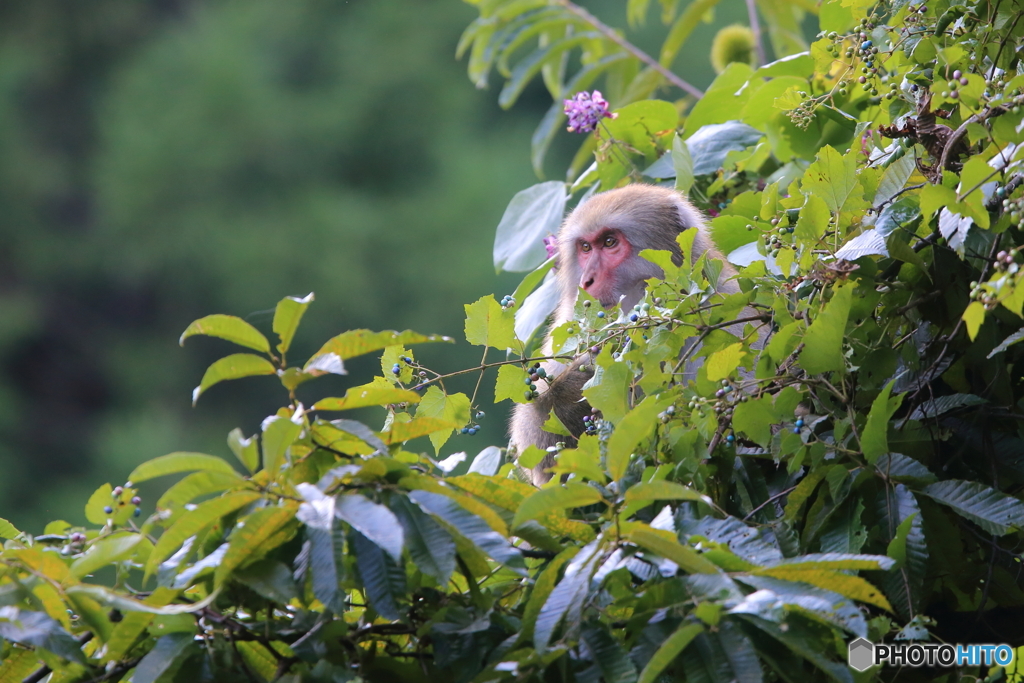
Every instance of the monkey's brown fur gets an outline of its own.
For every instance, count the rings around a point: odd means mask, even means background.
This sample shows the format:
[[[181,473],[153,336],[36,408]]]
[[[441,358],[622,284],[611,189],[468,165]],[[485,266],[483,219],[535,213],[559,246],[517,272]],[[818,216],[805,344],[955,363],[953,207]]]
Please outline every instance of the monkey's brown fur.
[[[732,278],[737,274],[712,244],[703,216],[677,191],[649,185],[635,184],[597,195],[576,208],[565,220],[558,234],[559,258],[558,282],[560,297],[552,328],[572,319],[581,277],[581,270],[577,255],[577,245],[582,235],[589,235],[601,227],[620,231],[629,243],[632,254],[613,272],[615,301],[602,301],[605,306],[614,305],[622,297],[622,308],[628,310],[642,298],[646,279],[664,276],[661,268],[637,255],[644,249],[667,250],[673,253],[673,261],[680,265],[682,258],[676,238],[685,229],[697,229],[691,257],[694,261],[707,252],[723,263],[717,291],[728,294],[738,292],[740,288]],[[593,372],[579,370],[592,364],[590,354],[586,353],[567,366],[554,360],[544,364],[545,371],[554,378],[535,401],[515,406],[510,425],[511,442],[520,454],[531,444],[545,450],[561,442],[572,448],[583,431],[583,416],[591,413],[591,407],[582,397],[582,388]],[[554,456],[549,453],[534,469],[525,472],[537,486],[547,482],[551,476],[546,470],[554,464]],[[544,431],[541,427],[552,410],[573,435],[570,439]],[[550,333],[544,345],[544,353],[552,353]]]

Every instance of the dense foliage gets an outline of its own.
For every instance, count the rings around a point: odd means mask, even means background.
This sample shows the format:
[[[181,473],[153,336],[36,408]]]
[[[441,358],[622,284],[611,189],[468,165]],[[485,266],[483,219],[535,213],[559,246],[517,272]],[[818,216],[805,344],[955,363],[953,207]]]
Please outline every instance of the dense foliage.
[[[544,182],[516,195],[498,229],[494,261],[505,270],[530,271],[514,294],[466,305],[465,340],[484,349],[479,367],[451,372],[425,367],[411,347],[450,339],[413,332],[347,331],[329,340],[300,367],[286,358],[311,297],[282,299],[272,321],[277,344],[241,318],[216,314],[193,322],[182,336],[218,336],[248,349],[211,364],[192,398],[225,379],[276,375],[288,398],[253,437],[233,430],[227,440],[243,471],[210,454],[175,453],[138,465],[124,486],[103,485],[88,502],[85,529],[55,521],[36,537],[0,520],[1,680],[437,680],[469,681],[850,680],[1016,676],[999,668],[855,672],[845,664],[847,642],[855,637],[1022,643],[1024,584],[1020,567],[1024,471],[1021,233],[1023,229],[1021,9],[998,0],[973,4],[758,3],[777,60],[763,65],[760,45],[715,58],[725,68],[705,94],[669,71],[677,50],[715,2],[660,3],[669,30],[658,62],[571,1],[490,0],[464,35],[472,79],[481,84],[494,68],[508,77],[499,99],[507,106],[538,75],[555,101],[534,137],[536,165],[564,118],[562,100],[600,79],[615,118],[596,117],[566,182]],[[446,390],[446,380],[467,373],[494,385],[496,400],[529,401],[543,378],[532,372],[553,290],[543,238],[556,228],[567,205],[597,191],[641,180],[674,184],[710,214],[714,242],[740,270],[738,295],[714,293],[721,263],[704,257],[676,266],[666,251],[645,253],[666,272],[633,311],[605,311],[581,294],[576,318],[553,331],[556,357],[595,351],[595,375],[583,393],[597,411],[577,447],[558,450],[554,480],[538,490],[522,481],[513,458],[527,468],[545,455],[534,448],[515,454],[490,445],[468,460],[431,458],[451,437],[469,440],[485,417],[479,397]],[[346,360],[379,351],[380,376],[337,397],[302,403],[303,384],[325,374],[344,374]],[[154,515],[137,519],[139,482],[187,472],[160,497]],[[373,406],[384,409],[377,424],[335,417],[334,413]],[[799,36],[805,12],[817,12],[822,33],[808,46]],[[646,98],[669,85],[691,93],[678,103]],[[641,21],[649,3],[631,0],[629,17]],[[754,323],[770,325],[771,336],[755,345]],[[683,368],[700,358],[696,380],[684,381]],[[553,418],[545,428],[568,434]]]

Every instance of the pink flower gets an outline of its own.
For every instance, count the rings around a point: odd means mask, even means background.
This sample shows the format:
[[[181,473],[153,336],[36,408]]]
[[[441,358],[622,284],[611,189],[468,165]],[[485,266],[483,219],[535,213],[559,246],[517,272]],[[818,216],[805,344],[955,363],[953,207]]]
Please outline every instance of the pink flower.
[[[616,118],[617,114],[609,112],[608,102],[603,98],[600,92],[595,90],[592,95],[585,91],[577,93],[573,98],[564,100],[564,110],[569,119],[568,131],[586,134],[595,130],[599,122],[605,118]]]

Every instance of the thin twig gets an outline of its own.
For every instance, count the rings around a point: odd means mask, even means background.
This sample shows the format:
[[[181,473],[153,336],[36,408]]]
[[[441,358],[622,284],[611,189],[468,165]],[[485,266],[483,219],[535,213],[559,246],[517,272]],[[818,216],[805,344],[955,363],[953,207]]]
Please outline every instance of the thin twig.
[[[587,10],[568,0],[561,0],[564,7],[590,25],[610,40],[618,45],[660,74],[672,84],[699,99],[705,94],[700,90],[675,74],[652,57],[648,55],[618,34],[615,30],[605,24]]]
[[[757,66],[763,66],[766,62],[766,57],[761,38],[761,30],[757,13],[756,4],[756,0],[746,0],[746,4],[749,18],[750,27],[754,37],[754,45],[757,62]]]

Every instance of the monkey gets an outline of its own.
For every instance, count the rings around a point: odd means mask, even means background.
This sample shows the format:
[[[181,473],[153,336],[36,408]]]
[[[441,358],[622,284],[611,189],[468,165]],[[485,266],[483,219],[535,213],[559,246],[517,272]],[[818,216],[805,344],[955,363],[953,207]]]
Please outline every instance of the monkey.
[[[607,309],[621,303],[622,310],[629,310],[643,298],[647,279],[665,277],[662,268],[638,255],[644,249],[669,250],[678,266],[683,260],[676,237],[684,230],[696,229],[691,256],[693,262],[706,253],[723,264],[716,290],[724,295],[739,292],[735,270],[715,247],[703,216],[688,200],[675,190],[646,184],[632,184],[596,195],[581,204],[564,220],[557,237],[559,302],[555,311],[551,330],[572,319],[579,289],[584,290]],[[591,414],[591,407],[582,397],[582,388],[593,374],[584,367],[592,363],[588,352],[568,365],[553,360],[542,364],[550,382],[531,403],[515,405],[510,422],[510,443],[521,454],[530,444],[546,450],[561,441],[572,447],[583,431],[584,416]],[[523,472],[538,487],[552,477],[546,470],[554,464],[554,455],[550,452],[537,466]],[[573,435],[571,439],[544,431],[541,427],[552,410]],[[545,354],[552,355],[552,335],[550,330],[542,348]],[[741,330],[729,329],[734,334],[741,335]]]

